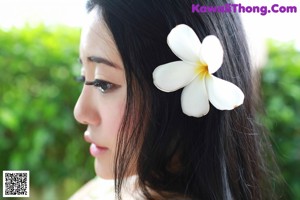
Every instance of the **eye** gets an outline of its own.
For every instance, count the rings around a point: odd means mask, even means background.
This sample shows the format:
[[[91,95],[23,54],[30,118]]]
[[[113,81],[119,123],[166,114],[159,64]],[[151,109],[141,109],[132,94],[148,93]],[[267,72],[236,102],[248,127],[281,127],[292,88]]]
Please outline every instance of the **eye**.
[[[75,77],[75,79],[77,82],[84,83],[85,81],[85,76],[82,75],[80,76]]]
[[[96,78],[93,82],[93,85],[99,89],[102,93],[105,93],[113,89],[115,86],[114,84],[103,80],[97,79]]]
[[[93,81],[85,81],[85,76],[78,76],[77,78],[76,76],[76,81],[84,83],[86,85],[92,85],[98,88],[102,93],[106,93],[113,89],[117,87],[118,86],[114,84],[103,80],[97,79],[96,79]]]

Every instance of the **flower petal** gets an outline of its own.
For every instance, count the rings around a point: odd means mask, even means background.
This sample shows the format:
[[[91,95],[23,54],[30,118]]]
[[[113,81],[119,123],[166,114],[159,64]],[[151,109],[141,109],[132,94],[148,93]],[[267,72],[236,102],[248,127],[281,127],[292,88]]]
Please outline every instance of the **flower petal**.
[[[201,55],[201,57],[203,60],[208,66],[209,73],[212,74],[218,70],[221,66],[223,62],[223,54],[224,54],[222,46],[219,40],[216,36],[212,35],[208,35],[210,36],[205,37],[202,43],[201,50],[200,49]]]
[[[205,79],[208,96],[209,100],[212,104],[215,107],[220,110],[231,110],[237,107],[243,103],[244,99],[244,95],[240,88],[233,84],[233,83],[223,80],[212,75],[208,75]]]
[[[194,70],[195,66],[186,63],[182,61],[176,61],[174,62],[173,62],[158,66],[153,72],[153,80],[156,87],[161,90],[165,92],[170,92],[175,91],[185,86],[191,82],[196,75]]]
[[[167,38],[167,42],[169,46],[175,55],[184,61],[191,63],[195,63],[200,60],[199,59],[200,53],[201,43],[199,39],[193,29],[186,25],[182,24],[181,24],[172,29]]]
[[[205,79],[201,79],[197,76],[192,82],[183,89],[181,97],[181,102],[183,113],[184,113],[189,116],[197,117],[201,117],[205,115],[209,112],[209,103],[205,85]]]

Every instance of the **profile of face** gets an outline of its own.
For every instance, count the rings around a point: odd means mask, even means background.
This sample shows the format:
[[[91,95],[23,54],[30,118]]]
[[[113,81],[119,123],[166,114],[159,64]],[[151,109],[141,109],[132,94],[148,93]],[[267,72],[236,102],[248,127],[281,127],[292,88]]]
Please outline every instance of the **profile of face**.
[[[124,112],[126,101],[126,92],[127,92],[124,68],[122,61],[110,32],[103,19],[99,8],[95,7],[88,15],[82,30],[80,42],[80,60],[82,64],[82,74],[88,84],[84,84],[83,88],[74,110],[74,116],[78,122],[87,125],[87,129],[84,135],[84,139],[91,144],[90,149],[90,153],[95,159],[95,169],[97,176],[107,179],[114,179],[113,171],[114,159],[116,148],[116,143],[117,137]]]

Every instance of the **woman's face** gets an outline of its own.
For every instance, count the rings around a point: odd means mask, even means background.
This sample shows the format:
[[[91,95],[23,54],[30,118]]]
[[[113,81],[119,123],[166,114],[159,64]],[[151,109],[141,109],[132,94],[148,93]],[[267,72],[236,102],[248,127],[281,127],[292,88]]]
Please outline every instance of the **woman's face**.
[[[123,64],[114,41],[103,20],[100,9],[96,7],[88,14],[87,20],[82,29],[80,45],[80,58],[82,65],[82,75],[84,75],[86,81],[90,82],[95,81],[93,85],[84,85],[80,96],[76,104],[74,111],[74,115],[77,121],[88,126],[84,136],[85,140],[91,144],[90,149],[90,153],[95,159],[95,170],[97,175],[103,178],[110,179],[114,178],[113,173],[113,167],[117,136],[120,126],[125,107],[126,99],[126,82]]]

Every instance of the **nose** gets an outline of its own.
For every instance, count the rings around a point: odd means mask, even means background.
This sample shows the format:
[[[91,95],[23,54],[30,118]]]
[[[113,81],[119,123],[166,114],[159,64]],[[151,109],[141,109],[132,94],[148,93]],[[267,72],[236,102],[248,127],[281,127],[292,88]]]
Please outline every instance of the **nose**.
[[[97,106],[98,106],[95,95],[96,95],[93,91],[94,87],[93,89],[91,86],[84,85],[83,89],[78,99],[74,109],[74,116],[77,121],[82,124],[91,125],[95,125],[95,126],[99,124],[101,120],[99,110]]]

